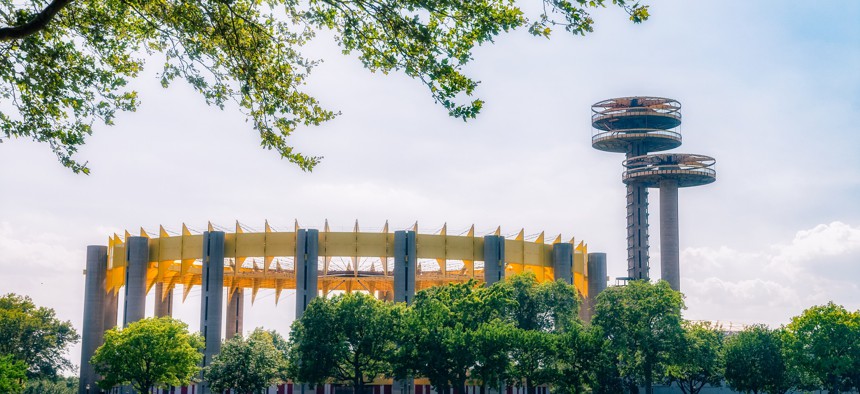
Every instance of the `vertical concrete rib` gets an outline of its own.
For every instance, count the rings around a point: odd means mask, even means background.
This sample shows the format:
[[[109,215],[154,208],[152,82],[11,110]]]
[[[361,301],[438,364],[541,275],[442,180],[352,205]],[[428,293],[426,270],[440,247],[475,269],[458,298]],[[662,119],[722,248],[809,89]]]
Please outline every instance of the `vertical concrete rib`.
[[[238,288],[233,290],[232,294],[228,300],[226,318],[226,324],[225,339],[230,339],[237,335],[243,335],[244,305],[244,288]]]
[[[146,284],[147,271],[149,264],[149,241],[148,237],[132,236],[126,240],[127,265],[126,270],[123,328],[132,323],[145,318]]]
[[[309,303],[317,296],[318,290],[318,252],[319,234],[317,229],[299,229],[296,234],[296,255],[295,259],[296,275],[296,319],[301,318]]]
[[[408,305],[412,303],[414,299],[416,285],[417,265],[417,256],[416,231],[405,231],[401,230],[394,233],[394,243],[393,294],[393,302],[403,302]],[[401,377],[395,377],[392,386],[392,391],[396,394],[408,394],[412,393],[414,385],[414,379],[410,376]]]
[[[213,357],[220,352],[221,337],[224,270],[224,245],[225,233],[220,231],[203,232],[203,247],[201,293],[201,319],[200,328],[205,342],[204,355],[201,367],[205,367],[211,363]],[[201,371],[200,394],[210,394],[208,383],[204,381]]]
[[[486,287],[504,279],[505,275],[505,239],[503,236],[489,235],[484,237],[484,278]]]
[[[592,317],[597,296],[607,288],[607,266],[606,253],[589,253],[587,269],[588,275],[588,297],[586,301],[588,321]]]
[[[78,394],[87,394],[87,386],[98,389],[96,385],[97,378],[92,366],[89,361],[94,354],[96,349],[101,346],[104,340],[105,293],[107,261],[107,246],[87,246],[83,325],[81,333],[82,345]]]
[[[118,293],[115,291],[107,291],[104,296],[103,330],[106,331],[117,326],[118,310]]]
[[[172,317],[173,305],[173,288],[170,288],[166,294],[164,294],[164,288],[165,284],[161,282],[155,283],[155,307],[154,312],[156,317]]]
[[[669,283],[672,289],[680,291],[679,243],[678,187],[678,181],[674,179],[665,179],[660,181],[660,231],[661,253],[661,278]]]
[[[649,263],[648,188],[642,184],[632,183],[626,186],[627,194],[627,221],[628,265],[628,276],[634,280],[646,280],[650,279]],[[648,153],[641,143],[632,143],[626,155],[627,159]]]
[[[556,280],[562,279],[568,284],[573,284],[573,245],[570,243],[558,243],[553,244],[552,253],[552,259],[554,276]]]
[[[394,270],[393,274],[394,286],[394,302],[404,302],[410,305],[413,300],[415,292],[417,265],[417,256],[416,233],[413,231],[396,231],[394,235]]]

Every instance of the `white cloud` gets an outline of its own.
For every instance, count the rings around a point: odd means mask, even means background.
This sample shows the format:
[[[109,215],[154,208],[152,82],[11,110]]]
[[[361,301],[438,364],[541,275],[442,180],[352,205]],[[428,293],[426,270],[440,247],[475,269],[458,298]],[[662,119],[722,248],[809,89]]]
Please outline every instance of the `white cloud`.
[[[688,248],[682,252],[682,289],[687,296],[688,314],[693,319],[732,320],[741,323],[763,323],[773,325],[785,323],[793,316],[809,306],[833,300],[851,309],[860,309],[860,289],[856,280],[860,271],[860,226],[856,227],[840,222],[833,222],[797,232],[791,241],[770,246],[760,251],[740,251],[726,246],[718,247]]]

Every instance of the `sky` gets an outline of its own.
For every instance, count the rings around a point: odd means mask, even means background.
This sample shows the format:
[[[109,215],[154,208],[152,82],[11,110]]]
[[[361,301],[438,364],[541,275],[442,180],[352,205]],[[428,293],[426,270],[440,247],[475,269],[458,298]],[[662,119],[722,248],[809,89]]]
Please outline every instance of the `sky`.
[[[320,229],[327,218],[333,230],[350,231],[356,219],[364,231],[380,230],[387,219],[393,229],[403,229],[418,221],[420,232],[435,232],[447,222],[449,235],[475,227],[483,235],[501,226],[503,234],[559,234],[588,242],[589,251],[607,252],[610,277],[626,275],[624,184],[620,183],[622,155],[597,151],[590,147],[590,105],[606,98],[635,95],[670,97],[682,102],[684,144],[675,151],[716,157],[717,182],[680,191],[681,279],[689,319],[780,326],[809,306],[833,301],[852,310],[860,309],[860,25],[860,1],[650,1],[650,20],[638,26],[629,22],[622,11],[610,8],[595,12],[595,33],[575,38],[558,30],[549,41],[518,30],[476,50],[467,72],[481,82],[476,95],[487,102],[479,118],[466,122],[448,117],[420,83],[401,74],[373,74],[362,68],[355,55],[342,55],[328,33],[321,33],[305,52],[325,61],[313,71],[307,90],[342,115],[322,126],[299,129],[288,141],[301,152],[326,157],[310,174],[260,148],[258,137],[236,108],[207,108],[202,98],[181,82],[163,90],[156,77],[157,60],[134,85],[143,103],[137,112],[121,114],[113,127],[99,126],[76,157],[89,163],[92,175],[76,175],[59,165],[48,146],[25,140],[2,141],[0,154],[0,292],[30,295],[38,305],[54,308],[60,318],[81,328],[86,245],[105,244],[113,232],[182,228],[205,229],[208,222],[229,229],[237,222],[260,231],[266,219],[275,228],[288,229],[296,220],[304,227]],[[261,326],[287,334],[295,300],[288,291],[275,306],[273,292],[261,291],[253,307],[247,300],[245,330]],[[650,193],[652,277],[659,277],[659,193]],[[176,308],[176,315],[198,329],[199,290]],[[79,363],[79,344],[70,349],[69,358]]]

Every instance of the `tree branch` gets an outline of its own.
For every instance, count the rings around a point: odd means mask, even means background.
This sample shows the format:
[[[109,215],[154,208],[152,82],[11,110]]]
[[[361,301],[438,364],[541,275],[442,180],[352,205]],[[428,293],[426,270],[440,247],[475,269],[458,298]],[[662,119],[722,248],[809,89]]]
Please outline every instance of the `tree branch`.
[[[20,26],[4,27],[0,28],[0,41],[6,41],[24,38],[43,30],[58,12],[73,0],[53,0],[45,9],[40,12],[30,21]]]

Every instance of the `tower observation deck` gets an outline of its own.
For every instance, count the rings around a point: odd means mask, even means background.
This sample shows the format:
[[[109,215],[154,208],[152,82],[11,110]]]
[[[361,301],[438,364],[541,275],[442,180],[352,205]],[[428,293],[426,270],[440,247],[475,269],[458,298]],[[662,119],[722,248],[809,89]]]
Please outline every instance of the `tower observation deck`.
[[[602,151],[626,154],[622,179],[626,186],[628,277],[634,280],[649,278],[648,192],[648,188],[660,188],[661,278],[667,281],[673,289],[680,290],[679,258],[678,188],[705,185],[715,181],[716,173],[714,169],[715,159],[705,155],[668,153],[658,154],[649,153],[674,149],[682,145],[682,137],[679,127],[682,120],[680,103],[674,99],[655,97],[638,96],[607,99],[592,105],[592,147]]]

